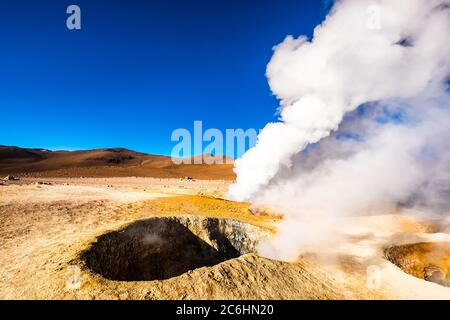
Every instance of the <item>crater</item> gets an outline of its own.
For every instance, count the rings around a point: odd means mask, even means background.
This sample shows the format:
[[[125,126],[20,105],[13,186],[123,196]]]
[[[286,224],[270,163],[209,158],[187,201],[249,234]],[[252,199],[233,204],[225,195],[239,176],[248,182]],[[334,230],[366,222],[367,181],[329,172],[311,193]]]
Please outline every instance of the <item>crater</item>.
[[[384,253],[386,258],[407,273],[416,277],[422,279],[439,284],[443,286],[450,287],[450,242],[438,242],[434,243],[424,242],[419,243],[409,244],[397,246],[392,246],[385,248]]]
[[[161,280],[172,278],[194,269],[212,266],[247,253],[256,252],[256,245],[262,239],[270,236],[270,232],[253,225],[234,220],[192,216],[183,216],[179,217],[163,217],[137,221],[119,230],[101,235],[88,249],[81,253],[80,257],[85,266],[93,272],[111,280],[126,281],[138,281]]]

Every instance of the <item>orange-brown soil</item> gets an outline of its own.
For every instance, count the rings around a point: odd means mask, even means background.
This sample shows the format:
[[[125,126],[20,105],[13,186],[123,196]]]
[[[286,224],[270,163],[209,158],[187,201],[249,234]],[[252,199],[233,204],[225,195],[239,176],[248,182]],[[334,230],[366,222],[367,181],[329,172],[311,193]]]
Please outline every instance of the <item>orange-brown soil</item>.
[[[17,175],[23,177],[127,177],[133,176],[165,178],[177,178],[190,177],[195,179],[214,180],[233,180],[235,176],[232,169],[232,162],[228,157],[223,157],[223,164],[185,164],[177,165],[173,163],[171,157],[147,154],[121,148],[100,149],[75,151],[54,151],[39,149],[29,149],[14,147],[0,146],[0,175]],[[212,157],[210,154],[203,157]]]

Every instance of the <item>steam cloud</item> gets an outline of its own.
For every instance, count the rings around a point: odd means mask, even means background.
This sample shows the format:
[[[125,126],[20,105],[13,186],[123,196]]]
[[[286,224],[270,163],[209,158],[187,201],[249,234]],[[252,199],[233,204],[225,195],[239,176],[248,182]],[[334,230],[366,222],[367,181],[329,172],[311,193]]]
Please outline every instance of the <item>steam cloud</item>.
[[[446,213],[450,192],[450,116],[449,105],[450,43],[448,39],[450,28],[450,2],[443,0],[343,0],[337,2],[323,23],[315,28],[312,41],[303,36],[296,39],[290,36],[274,48],[274,54],[266,70],[271,89],[280,101],[280,122],[267,124],[259,135],[257,145],[235,162],[236,183],[229,188],[229,197],[235,200],[276,205],[286,214],[276,237],[260,247],[260,254],[286,260],[295,259],[300,251],[329,237],[342,218],[351,215],[384,212],[400,207],[416,207],[438,213]]]

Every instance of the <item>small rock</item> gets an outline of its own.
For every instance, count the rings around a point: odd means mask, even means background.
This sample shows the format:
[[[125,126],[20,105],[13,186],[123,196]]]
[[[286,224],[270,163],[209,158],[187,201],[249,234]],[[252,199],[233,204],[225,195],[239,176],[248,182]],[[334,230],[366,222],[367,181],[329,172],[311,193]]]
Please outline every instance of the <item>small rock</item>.
[[[431,265],[427,265],[424,269],[424,279],[427,281],[433,282],[444,286],[450,286],[450,281],[446,280],[445,275],[442,269],[434,265],[429,264]]]
[[[43,181],[39,181],[34,184],[41,185],[54,185],[52,183]]]
[[[250,212],[254,215],[260,215],[261,212],[259,208],[255,206],[251,206],[249,209]]]
[[[15,176],[7,175],[9,176],[7,176],[2,180],[7,181],[16,181],[20,180],[20,178]]]

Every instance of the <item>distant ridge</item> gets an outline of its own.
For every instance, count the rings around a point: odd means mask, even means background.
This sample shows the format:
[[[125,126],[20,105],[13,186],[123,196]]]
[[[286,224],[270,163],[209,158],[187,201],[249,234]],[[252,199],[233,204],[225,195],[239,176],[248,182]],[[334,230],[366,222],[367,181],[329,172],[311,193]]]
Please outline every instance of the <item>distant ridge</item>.
[[[114,177],[135,176],[165,178],[180,178],[189,176],[195,179],[206,179],[211,180],[216,179],[231,180],[235,178],[232,164],[214,164],[210,165],[204,164],[197,165],[191,164],[175,165],[169,156],[147,154],[123,148],[106,148],[89,150],[67,151],[54,151],[36,148],[24,148],[13,146],[0,146],[0,175],[12,174],[21,176],[64,177]],[[203,158],[218,157],[223,157],[204,154]],[[233,159],[224,158],[224,163]],[[192,157],[192,164],[195,157],[200,157],[199,156]]]

